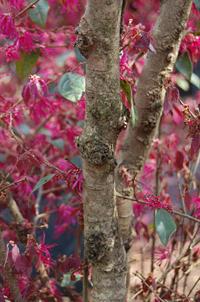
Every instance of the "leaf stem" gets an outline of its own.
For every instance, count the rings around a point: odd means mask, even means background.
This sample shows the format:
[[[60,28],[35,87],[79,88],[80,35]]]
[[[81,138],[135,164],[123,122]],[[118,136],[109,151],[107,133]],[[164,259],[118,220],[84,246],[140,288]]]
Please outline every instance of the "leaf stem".
[[[24,9],[19,12],[16,16],[16,18],[19,18],[20,17],[28,11],[28,10],[34,8],[32,7],[40,1],[38,0],[36,0],[26,6]]]

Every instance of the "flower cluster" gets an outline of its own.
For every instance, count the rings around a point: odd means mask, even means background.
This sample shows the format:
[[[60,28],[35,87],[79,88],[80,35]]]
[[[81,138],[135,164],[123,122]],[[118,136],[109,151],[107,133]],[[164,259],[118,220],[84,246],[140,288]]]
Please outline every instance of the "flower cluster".
[[[181,46],[180,51],[184,53],[184,52],[188,51],[192,60],[192,62],[197,63],[199,61],[200,57],[200,37],[195,35],[191,33],[188,33],[184,38],[181,44]]]

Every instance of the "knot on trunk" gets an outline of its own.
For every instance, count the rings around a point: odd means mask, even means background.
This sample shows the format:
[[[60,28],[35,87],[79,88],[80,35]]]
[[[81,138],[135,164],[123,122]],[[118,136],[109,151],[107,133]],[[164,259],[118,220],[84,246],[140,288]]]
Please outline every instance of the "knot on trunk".
[[[114,237],[112,238],[108,238],[108,235],[102,232],[94,232],[96,233],[91,233],[86,239],[86,255],[89,262],[93,264],[94,263],[100,262],[102,259],[104,263],[105,261],[105,259],[108,258],[108,263],[110,258],[109,256],[112,251],[114,246]]]
[[[78,138],[77,143],[79,149],[82,156],[82,158],[86,159],[91,165],[95,165],[98,166],[103,165],[109,163],[112,165],[115,165],[114,154],[113,148],[102,138],[96,136],[98,135],[94,134],[93,134],[89,136],[82,136]]]
[[[75,32],[77,35],[77,39],[75,43],[75,46],[79,48],[80,53],[87,59],[92,51],[94,46],[94,40],[92,32],[88,23],[85,17],[83,16],[78,27],[77,27]]]

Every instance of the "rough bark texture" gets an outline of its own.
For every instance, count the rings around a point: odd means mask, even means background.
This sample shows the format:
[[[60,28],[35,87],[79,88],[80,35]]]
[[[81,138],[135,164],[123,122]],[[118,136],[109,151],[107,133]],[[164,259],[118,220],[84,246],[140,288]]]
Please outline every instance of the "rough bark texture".
[[[115,166],[114,151],[117,137],[120,130],[121,105],[120,96],[119,65],[119,40],[121,17],[122,0],[89,0],[87,6],[85,13],[77,30],[78,37],[77,44],[81,52],[87,58],[86,67],[86,99],[87,103],[86,116],[86,121],[83,134],[79,139],[78,144],[83,160],[84,186],[84,221],[85,253],[87,260],[92,266],[92,279],[94,287],[92,294],[92,301],[95,302],[125,301],[126,281],[126,260],[123,245],[119,235],[115,201],[114,198],[114,170]]]
[[[21,224],[25,223],[24,222],[24,218],[21,213],[17,204],[15,200],[10,196],[9,202],[8,203],[8,207],[16,223]]]
[[[145,65],[141,76],[138,82],[135,102],[138,114],[138,120],[137,124],[134,128],[129,124],[127,132],[127,136],[121,152],[119,163],[117,170],[117,182],[116,191],[121,195],[129,195],[131,193],[131,188],[124,188],[120,173],[123,166],[131,174],[133,179],[141,169],[147,156],[153,138],[160,120],[165,94],[165,90],[164,83],[166,79],[172,71],[177,57],[181,40],[190,11],[192,2],[191,0],[166,0],[161,2],[161,7],[160,14],[152,33],[154,47],[156,52],[148,52]],[[132,203],[126,199],[118,197],[117,200],[121,232],[123,236],[124,242],[128,242],[130,235],[130,230],[132,211]]]

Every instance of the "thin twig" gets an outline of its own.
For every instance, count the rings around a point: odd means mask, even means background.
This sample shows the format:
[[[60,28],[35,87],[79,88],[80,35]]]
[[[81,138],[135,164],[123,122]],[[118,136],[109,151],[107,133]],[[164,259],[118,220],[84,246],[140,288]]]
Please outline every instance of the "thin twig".
[[[171,263],[171,264],[165,271],[159,279],[158,282],[160,282],[165,278],[167,274],[179,264],[180,260],[186,256],[187,256],[188,253],[193,246],[194,240],[198,232],[199,228],[199,226],[195,231],[194,229],[193,235],[190,241],[188,246],[173,263]]]
[[[155,195],[158,196],[159,196],[160,190],[160,177],[161,163],[159,146],[158,145],[156,152],[156,160],[157,158],[156,165],[155,182]],[[156,213],[154,209],[153,218],[153,230],[152,239],[151,256],[151,273],[155,272],[154,271],[155,251],[156,241],[156,226],[155,228],[156,222],[155,224]],[[162,117],[161,119],[158,128],[158,136],[157,134],[158,139],[160,139],[161,133],[161,125]]]
[[[89,273],[88,268],[88,262],[86,258],[84,262],[83,273],[83,300],[84,302],[88,302],[88,277]]]
[[[157,282],[157,283],[159,286],[159,287],[167,289],[171,294],[175,294],[175,292],[171,290],[168,286],[163,284],[163,282],[161,283]],[[176,291],[176,295],[182,298],[182,295],[177,292]],[[180,278],[179,279],[180,281]]]
[[[178,186],[181,199],[180,197],[181,201],[181,203],[183,211],[185,214],[187,213],[186,208],[185,201],[181,187],[179,180],[180,179],[180,175],[181,174],[177,173],[178,181]]]
[[[172,210],[172,214],[183,217],[188,219],[199,223],[200,225],[200,219],[194,217],[189,215],[189,214],[182,213],[176,210]],[[134,201],[141,204],[145,205],[149,207],[150,205],[150,203],[144,202],[140,200],[132,198],[128,196],[117,194],[116,195],[117,197],[130,200]]]
[[[189,215],[190,214],[185,214],[175,210],[173,210],[172,213],[174,214],[188,219],[194,221],[198,223],[200,223],[200,220],[199,219]]]
[[[54,187],[43,190],[43,194],[47,194],[52,193],[59,191],[66,190],[66,185],[61,185],[57,187]]]
[[[20,17],[28,11],[28,10],[34,8],[32,7],[40,1],[38,0],[36,0],[26,6],[24,9],[19,12],[16,16],[16,18],[19,18]]]
[[[200,164],[200,152],[199,150],[196,162],[192,172],[194,176],[196,174],[198,167]]]
[[[141,259],[140,264],[141,262],[141,273],[144,274],[144,254],[143,247],[140,247],[140,251]]]
[[[41,122],[31,135],[31,137],[33,137],[40,132],[40,131],[51,118],[52,118],[53,114],[50,115]]]
[[[22,215],[16,202],[11,196],[8,204],[8,207],[11,213],[15,220],[18,224],[22,224],[24,221],[24,217]]]
[[[7,184],[6,185],[1,187],[0,189],[0,193],[1,192],[17,184],[21,182],[26,181],[26,177],[24,177],[14,182]]]
[[[143,276],[142,276],[137,272],[133,274],[138,277],[145,285],[146,287],[147,285],[147,287],[155,296],[158,300],[162,302],[166,302],[166,300],[164,300],[161,298],[159,296],[152,287],[148,284]]]
[[[134,299],[142,293],[143,293],[143,289],[140,290],[130,298],[132,299],[130,300],[134,301]]]
[[[199,277],[194,284],[190,290],[188,294],[189,297],[196,286],[200,281],[200,277]]]

